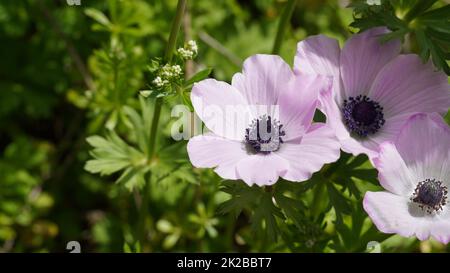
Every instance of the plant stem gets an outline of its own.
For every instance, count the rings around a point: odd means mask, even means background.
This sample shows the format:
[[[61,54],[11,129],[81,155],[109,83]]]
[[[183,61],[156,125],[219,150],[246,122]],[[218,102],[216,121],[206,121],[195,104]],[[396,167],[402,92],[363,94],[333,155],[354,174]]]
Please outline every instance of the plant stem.
[[[181,24],[187,0],[179,0],[177,7],[176,16],[173,21],[171,31],[168,42],[165,52],[164,59],[167,63],[170,63],[172,59],[176,44],[177,37]],[[156,135],[162,106],[162,102],[159,97],[155,102],[151,129],[150,134],[150,138],[148,159],[152,160],[155,150]]]
[[[167,63],[171,62],[176,44],[177,37],[181,24],[186,5],[187,0],[179,0],[177,5],[177,9],[176,14],[174,20],[172,24],[171,32],[169,38],[168,44],[167,44],[164,58]]]
[[[316,219],[320,213],[321,208],[320,206],[322,199],[323,201],[325,188],[324,182],[325,184],[326,182],[320,180],[317,184],[313,190],[313,199],[310,208],[311,216],[312,216]]]
[[[164,59],[167,63],[170,63],[172,59],[176,44],[177,37],[181,24],[187,0],[179,0],[177,7],[176,15],[172,24],[171,32],[169,38],[168,43],[165,50]],[[143,247],[146,240],[145,232],[146,228],[146,218],[148,213],[149,191],[149,186],[151,179],[151,173],[148,173],[145,178],[145,184],[143,190],[143,195],[139,218],[139,235],[141,247]],[[153,115],[149,138],[149,151],[147,156],[150,164],[153,158],[155,151],[155,147],[158,125],[160,117],[162,106],[162,101],[159,97],[155,102]]]
[[[286,28],[292,16],[297,0],[289,0],[281,15],[276,36],[273,47],[272,54],[279,54],[284,36]]]
[[[144,176],[145,182],[144,186],[142,190],[143,194],[139,210],[138,236],[139,240],[141,249],[143,249],[145,243],[147,238],[146,237],[146,223],[148,212],[149,192],[151,176],[150,172]]]
[[[155,150],[155,146],[157,130],[158,125],[162,106],[162,102],[160,98],[156,99],[154,107],[154,111],[152,120],[152,124],[149,139],[150,143],[149,144],[149,150],[148,159],[150,163],[154,155]]]

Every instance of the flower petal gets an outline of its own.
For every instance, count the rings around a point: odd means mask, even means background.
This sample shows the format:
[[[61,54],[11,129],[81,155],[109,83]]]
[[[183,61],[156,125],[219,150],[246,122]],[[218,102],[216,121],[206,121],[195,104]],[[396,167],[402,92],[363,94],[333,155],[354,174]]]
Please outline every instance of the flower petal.
[[[393,142],[386,142],[380,145],[378,157],[373,160],[376,168],[379,173],[378,175],[380,183],[383,187],[392,193],[399,195],[405,196],[409,196],[414,190],[416,182],[413,176],[410,172],[405,163],[398,152]]]
[[[309,179],[312,175],[314,173],[320,170],[324,164],[330,163],[336,161],[340,155],[340,145],[332,129],[325,124],[321,123],[314,123],[309,129],[302,139],[300,144],[297,144],[288,142],[283,144],[277,154],[288,161],[290,165],[288,170],[282,177],[285,179],[293,181],[304,181]]]
[[[188,155],[193,166],[200,168],[215,168],[215,172],[224,179],[239,179],[236,172],[236,167],[240,161],[248,156],[248,155],[241,142],[233,141],[210,133],[208,134],[196,136],[190,139],[187,146]]]
[[[448,83],[447,76],[442,72],[436,71],[431,63],[423,64],[419,57],[413,54],[407,55],[399,55],[381,70],[375,80],[371,88],[369,96],[374,100],[379,102],[383,109],[385,117],[391,117],[407,113],[426,112],[436,112],[445,114],[450,106],[450,89]]]
[[[444,244],[448,244],[450,241],[450,231],[449,233],[450,227],[450,220],[446,221],[444,221],[437,223],[436,223],[432,226],[432,230],[431,232],[433,237],[440,242]]]
[[[377,152],[378,144],[370,139],[362,140],[356,140],[355,138],[349,137],[349,138],[341,140],[342,150],[348,153],[350,153],[356,156],[360,154],[366,154],[369,158],[371,161],[376,155],[377,157]]]
[[[339,66],[340,48],[337,40],[323,35],[318,35],[314,36],[311,36],[297,44],[297,52],[294,61],[294,69],[303,73],[310,74],[317,74],[331,76],[335,76],[339,75]]]
[[[246,100],[239,91],[230,85],[224,82],[217,81],[213,79],[207,79],[194,84],[191,94],[191,99],[196,113],[205,124],[207,128],[217,135],[234,140],[240,140],[244,139],[245,133],[245,129],[252,119]]]
[[[401,131],[396,142],[397,148],[409,169],[414,173],[417,182],[433,178],[445,182],[449,188],[450,186],[450,129],[441,116],[435,113],[431,114],[416,114],[409,119]]]
[[[308,129],[311,124],[319,99],[319,93],[327,91],[331,88],[331,79],[328,77],[317,75],[308,75],[302,74],[300,75],[296,75],[288,84],[286,89],[280,94],[279,101],[280,121],[283,125],[286,135],[283,139],[284,141],[288,141],[296,139],[300,142],[302,136]]]
[[[343,145],[342,149],[347,152],[351,153],[355,155],[362,153],[367,154],[371,162],[378,154],[379,145],[387,141],[395,141],[401,129],[410,115],[408,114],[406,115],[399,116],[388,118],[387,117],[386,122],[376,134],[367,137],[363,139],[359,139],[350,137],[342,141]]]
[[[341,86],[339,66],[340,52],[338,41],[323,35],[315,35],[317,36],[312,36],[298,43],[296,55],[294,59],[294,70],[303,74],[333,76],[333,96],[338,102],[342,102],[341,95]]]
[[[289,82],[293,76],[293,73],[290,67],[281,57],[274,55],[257,54],[250,57],[245,60],[243,66],[243,71],[242,76],[237,76],[233,77],[233,86],[237,87],[246,99],[249,105],[276,105],[278,100],[279,94],[283,90],[284,85]]]
[[[373,81],[381,69],[400,52],[400,46],[401,44],[399,40],[394,40],[384,43],[379,42],[380,36],[388,32],[386,28],[382,27],[377,27],[355,35],[347,41],[341,53],[340,64],[340,70],[343,83],[344,92],[347,97],[368,93]]]
[[[438,215],[431,215],[421,209],[415,204],[409,201],[407,197],[400,196],[387,192],[367,192],[364,198],[363,207],[378,229],[385,233],[396,233],[405,237],[415,236],[420,240],[425,240],[432,236],[443,243],[447,243],[450,235],[449,222],[449,217],[450,213],[447,211],[442,212]]]
[[[319,102],[320,100],[319,108],[326,116],[326,123],[335,130],[336,135],[340,141],[351,137],[348,131],[343,122],[342,113],[333,96],[332,92],[320,92]]]
[[[267,185],[271,185],[277,182],[278,178],[283,175],[288,170],[289,164],[287,161],[273,153],[267,155],[257,154],[251,155],[240,161],[237,168],[238,177],[250,186],[256,184],[260,186]]]

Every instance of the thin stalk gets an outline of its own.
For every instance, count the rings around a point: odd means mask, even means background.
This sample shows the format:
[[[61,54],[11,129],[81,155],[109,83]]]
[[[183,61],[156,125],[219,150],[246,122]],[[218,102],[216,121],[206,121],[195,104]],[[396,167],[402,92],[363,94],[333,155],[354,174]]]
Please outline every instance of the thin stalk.
[[[145,243],[147,238],[146,237],[146,223],[148,212],[148,207],[150,187],[151,174],[150,172],[146,174],[144,178],[145,182],[144,186],[142,190],[143,194],[140,207],[139,214],[138,233],[141,249],[143,249]]]
[[[171,62],[176,44],[177,37],[181,24],[186,6],[187,0],[179,0],[178,3],[177,8],[176,15],[172,24],[172,27],[167,46],[166,45],[165,55],[164,57],[166,62]]]
[[[177,6],[176,15],[172,24],[171,32],[169,38],[168,43],[165,50],[164,59],[167,63],[170,63],[172,59],[176,44],[177,37],[181,24],[187,0],[179,0]],[[142,248],[146,240],[145,232],[146,228],[146,217],[148,214],[149,190],[149,184],[151,180],[151,173],[148,173],[145,178],[145,184],[143,190],[143,197],[141,206],[140,210],[139,221],[139,228],[140,242]],[[155,151],[155,147],[157,131],[159,121],[162,107],[162,102],[159,98],[155,100],[154,110],[150,132],[149,141],[149,152],[147,156],[150,163],[153,158]]]
[[[177,36],[182,22],[183,16],[185,9],[187,0],[179,0],[177,7],[176,15],[172,24],[172,27],[167,46],[166,47],[164,58],[167,63],[170,63],[172,59],[176,44]],[[162,105],[162,101],[159,97],[155,102],[154,111],[152,122],[152,125],[150,133],[149,153],[148,155],[150,161],[153,157],[155,149],[156,136]]]
[[[155,151],[155,146],[157,130],[160,116],[162,107],[162,102],[160,98],[156,99],[154,107],[154,111],[152,120],[152,124],[149,139],[150,143],[149,144],[149,151],[148,158],[149,162],[151,161],[154,155]]]
[[[313,199],[310,208],[311,214],[314,218],[318,218],[319,214],[322,209],[321,204],[323,199],[328,197],[325,197],[326,185],[324,185],[325,181],[319,181],[319,182],[315,187],[313,191]]]
[[[289,0],[281,15],[276,36],[273,47],[272,54],[279,54],[283,40],[286,28],[292,16],[297,0]]]

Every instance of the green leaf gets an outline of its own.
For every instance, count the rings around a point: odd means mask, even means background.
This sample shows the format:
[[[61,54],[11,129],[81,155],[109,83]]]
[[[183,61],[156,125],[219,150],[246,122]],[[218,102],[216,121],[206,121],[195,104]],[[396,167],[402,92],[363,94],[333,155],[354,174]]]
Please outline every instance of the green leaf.
[[[114,131],[110,131],[105,138],[98,136],[92,136],[87,138],[87,142],[95,148],[89,152],[94,159],[87,161],[84,169],[92,173],[99,173],[102,175],[108,175],[119,171],[135,164],[141,164],[142,160],[145,159],[143,154],[123,141]],[[126,176],[121,178],[124,179],[128,177]]]
[[[105,14],[98,10],[94,8],[86,8],[85,10],[85,14],[93,19],[99,23],[104,26],[109,27],[111,26],[111,22],[110,21]]]
[[[140,167],[128,167],[116,181],[117,184],[121,184],[127,189],[131,192],[132,192],[136,189],[142,189],[145,183],[145,179],[144,176],[146,172],[148,169]]]
[[[259,198],[261,193],[259,189],[255,187],[250,187],[241,181],[224,181],[221,186],[221,190],[231,195],[231,198],[220,205],[218,209],[219,213],[223,214],[228,213],[232,213],[236,219],[243,209],[253,206]]]
[[[382,36],[380,40],[384,43],[385,42],[387,42],[391,40],[396,39],[402,40],[403,38],[409,31],[407,28],[400,28],[400,29],[393,31]]]
[[[345,214],[349,214],[353,211],[350,205],[348,200],[336,189],[332,183],[327,183],[327,189],[331,204],[334,208],[337,214],[341,214],[341,213]]]
[[[351,172],[351,176],[354,177],[355,177],[361,180],[370,182],[374,184],[377,184],[378,182],[377,175],[377,171],[374,169],[356,169]]]
[[[251,220],[252,229],[255,230],[256,234],[261,234],[271,242],[276,242],[279,232],[278,225],[275,216],[279,218],[284,220],[285,218],[280,209],[275,206],[272,201],[272,196],[267,193],[263,193],[259,200],[258,204],[255,208]]]
[[[447,20],[450,19],[450,5],[445,5],[443,7],[431,10],[419,16],[420,21],[430,22]]]
[[[131,164],[128,160],[108,159],[94,159],[92,160],[88,160],[86,163],[84,169],[92,173],[99,173],[102,175],[108,175],[116,172],[125,168]]]
[[[189,86],[208,77],[212,71],[212,68],[207,68],[205,69],[200,71],[193,76],[188,80],[185,82],[184,86]]]
[[[290,198],[286,196],[282,193],[278,191],[276,191],[274,195],[276,202],[285,214],[287,218],[292,220],[296,226],[300,228],[301,227],[303,226],[303,220],[305,216],[302,210],[300,209],[302,209],[306,210],[306,206],[304,205],[302,201],[297,200]]]
[[[124,113],[130,118],[132,125],[133,123],[134,130],[133,130],[136,135],[138,145],[141,151],[145,154],[147,154],[149,150],[148,144],[149,142],[149,135],[145,129],[144,123],[143,120],[139,114],[132,108],[128,106],[124,106],[123,109]]]
[[[170,233],[172,232],[174,228],[172,224],[172,223],[167,220],[163,219],[161,219],[157,222],[156,227],[158,230],[159,231],[165,233]]]
[[[446,5],[440,8],[434,9],[423,14],[418,17],[419,20],[423,22],[433,22],[437,21],[448,20],[450,17],[450,5]]]
[[[140,90],[139,92],[141,96],[145,97],[143,98],[147,98],[155,91],[151,90]]]
[[[417,42],[420,49],[420,51],[419,55],[424,63],[429,59],[430,55],[430,50],[427,37],[426,36],[424,31],[420,29],[415,31],[416,37]]]
[[[408,12],[405,16],[405,20],[408,21],[409,21],[426,12],[437,0],[418,0],[420,1],[416,1],[416,3]]]
[[[174,247],[180,238],[180,234],[181,235],[179,232],[175,232],[175,233],[169,235],[164,239],[163,244],[163,248],[166,249],[170,249]]]

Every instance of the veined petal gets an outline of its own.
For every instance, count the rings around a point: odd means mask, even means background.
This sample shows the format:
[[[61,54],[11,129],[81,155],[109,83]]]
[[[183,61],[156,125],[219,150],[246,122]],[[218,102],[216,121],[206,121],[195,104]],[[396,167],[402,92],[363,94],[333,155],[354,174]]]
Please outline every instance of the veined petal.
[[[296,75],[291,82],[287,83],[287,88],[280,93],[279,102],[278,100],[280,111],[280,120],[287,135],[283,138],[284,141],[288,141],[296,139],[299,141],[310,126],[319,100],[319,93],[328,91],[331,87],[331,80],[329,77],[317,75]]]
[[[337,102],[342,102],[342,100],[340,74],[339,68],[340,62],[340,48],[337,40],[323,35],[318,35],[314,36],[311,36],[297,44],[297,52],[294,61],[294,70],[302,74],[317,75],[331,76],[333,80],[332,95]]]
[[[309,179],[312,175],[314,173],[320,170],[324,164],[330,163],[336,161],[340,155],[340,145],[332,129],[325,124],[321,123],[315,123],[310,128],[307,133],[303,136],[300,144],[292,143],[288,142],[283,144],[283,145],[277,153],[281,157],[285,159],[289,162],[289,169],[282,177],[285,179],[293,181],[304,181]]]
[[[188,155],[193,166],[200,168],[215,168],[215,172],[224,179],[239,179],[236,172],[239,162],[249,156],[243,146],[244,144],[241,142],[230,140],[224,138],[213,134],[206,134],[193,137],[189,141],[187,147]]]
[[[297,52],[294,61],[294,69],[302,73],[311,74],[316,74],[330,76],[339,76],[339,68],[340,48],[337,40],[323,35],[316,35],[299,42],[297,45]]]
[[[280,176],[284,175],[289,167],[289,163],[287,161],[273,153],[265,155],[263,154],[257,154],[251,155],[240,161],[237,167],[237,171],[238,177],[250,186],[254,184],[261,186],[266,185],[271,185],[277,182]]]
[[[415,236],[420,240],[427,240],[431,236],[444,243],[448,242],[450,234],[449,224],[450,224],[449,218],[450,214],[447,207],[439,215],[431,215],[425,212],[416,205],[410,201],[408,197],[400,196],[387,192],[367,192],[364,198],[363,207],[378,229],[385,233],[396,233],[405,237]]]
[[[240,92],[229,84],[212,79],[208,79],[194,84],[191,94],[191,99],[196,113],[205,124],[207,128],[217,135],[230,139],[237,140],[243,140],[245,135],[245,129],[252,119],[246,100]]]
[[[326,122],[329,126],[335,130],[335,133],[339,140],[344,140],[350,138],[350,134],[345,126],[342,118],[342,114],[341,110],[333,97],[332,92],[321,92],[319,99],[319,108],[326,116]]]
[[[378,177],[381,185],[386,189],[392,193],[403,196],[407,196],[411,194],[414,190],[417,181],[416,181],[395,147],[394,143],[390,142],[386,142],[380,145],[378,157],[373,160],[376,167],[379,173]]]
[[[401,44],[399,40],[392,40],[382,44],[379,39],[384,34],[389,31],[383,27],[377,27],[355,35],[348,40],[342,50],[340,60],[340,70],[344,91],[347,97],[361,95],[367,95],[371,86],[379,71],[400,52],[400,48]]]
[[[396,142],[397,149],[404,160],[409,169],[413,172],[417,182],[427,179],[437,179],[445,183],[450,189],[450,129],[441,116],[435,112],[431,114],[417,114],[412,116],[406,123],[400,133]]]
[[[399,55],[381,70],[375,80],[371,88],[369,96],[373,99],[379,102],[384,109],[383,111],[386,118],[402,115],[407,113],[426,112],[436,112],[445,114],[450,106],[450,90],[446,74],[445,73],[437,71],[431,63],[423,64],[419,57],[413,54],[407,55]]]
[[[269,106],[273,105],[277,105],[279,95],[283,90],[285,85],[290,81],[293,76],[293,72],[290,67],[281,57],[274,55],[257,54],[250,57],[245,60],[243,66],[243,73],[233,77],[232,85],[239,89],[239,90],[246,99],[249,105],[265,105]]]

